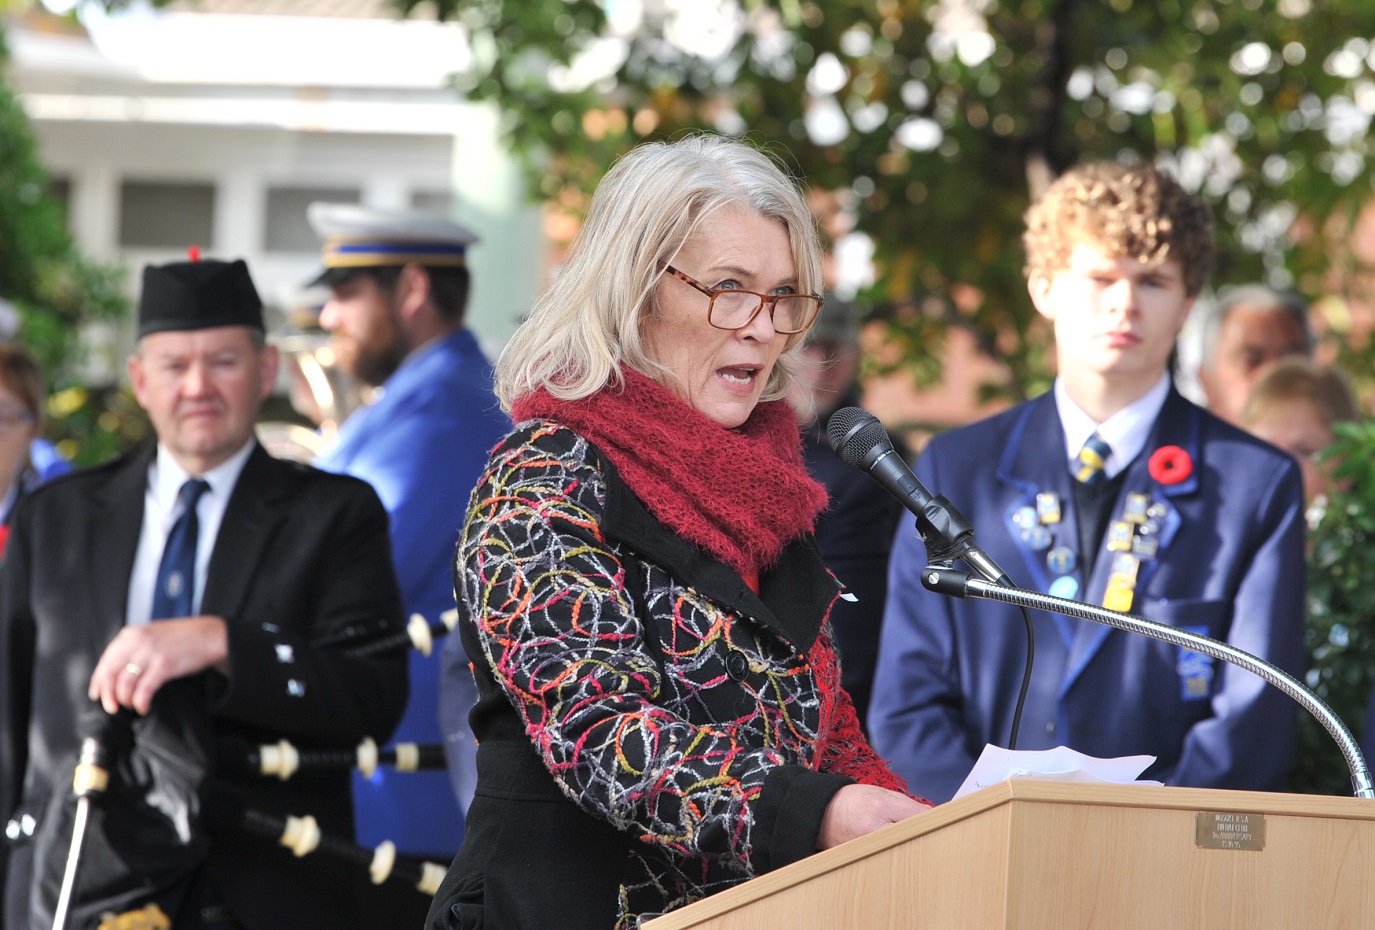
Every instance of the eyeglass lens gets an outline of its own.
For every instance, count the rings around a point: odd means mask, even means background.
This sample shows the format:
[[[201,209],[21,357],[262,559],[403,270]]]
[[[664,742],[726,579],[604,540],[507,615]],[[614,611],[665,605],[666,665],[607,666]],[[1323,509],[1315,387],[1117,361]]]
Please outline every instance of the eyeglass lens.
[[[747,325],[755,312],[761,305],[761,299],[758,295],[746,292],[727,291],[716,292],[711,310],[711,324],[726,329],[738,329]],[[809,295],[780,295],[776,300],[773,312],[773,324],[776,331],[782,333],[799,332],[809,324],[817,308],[817,300]]]

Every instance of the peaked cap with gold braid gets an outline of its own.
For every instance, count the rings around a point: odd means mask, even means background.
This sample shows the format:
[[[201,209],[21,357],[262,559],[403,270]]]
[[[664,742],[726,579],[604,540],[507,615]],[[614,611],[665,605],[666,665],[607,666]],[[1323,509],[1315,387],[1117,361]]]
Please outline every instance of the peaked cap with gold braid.
[[[466,265],[466,247],[478,241],[476,233],[444,217],[411,211],[389,210],[358,205],[318,202],[308,205],[307,217],[316,234],[323,240],[322,254],[325,268],[310,284],[331,285],[352,271],[381,266],[399,266],[412,263],[433,267],[460,267]]]

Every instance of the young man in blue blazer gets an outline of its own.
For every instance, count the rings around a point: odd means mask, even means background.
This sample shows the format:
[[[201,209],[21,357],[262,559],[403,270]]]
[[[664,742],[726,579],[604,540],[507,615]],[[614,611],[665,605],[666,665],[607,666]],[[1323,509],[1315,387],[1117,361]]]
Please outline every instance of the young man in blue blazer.
[[[1291,458],[1190,403],[1174,390],[1168,369],[1175,339],[1208,277],[1213,253],[1213,225],[1207,205],[1152,166],[1098,162],[1079,166],[1057,180],[1027,214],[1028,285],[1034,305],[1055,329],[1058,375],[1052,391],[999,415],[933,439],[915,471],[933,492],[944,494],[972,520],[980,546],[1022,586],[1139,615],[1221,640],[1301,675],[1304,586],[1303,500],[1298,468]],[[1175,786],[1283,790],[1294,747],[1297,715],[1288,698],[1251,674],[1179,647],[1086,621],[1033,611],[1037,657],[1016,748],[1041,749],[1064,745],[1095,756],[1153,755],[1145,775]],[[919,582],[927,552],[909,525],[902,527],[894,549],[870,722],[874,745],[912,786],[934,800],[950,799],[987,743],[1007,745],[1026,655],[1026,632],[1016,607],[984,600],[957,600],[927,592]]]

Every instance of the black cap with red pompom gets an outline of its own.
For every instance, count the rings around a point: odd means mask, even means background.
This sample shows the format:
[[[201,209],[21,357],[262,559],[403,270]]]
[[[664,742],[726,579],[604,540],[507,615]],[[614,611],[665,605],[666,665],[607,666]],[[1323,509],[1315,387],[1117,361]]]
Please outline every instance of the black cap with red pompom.
[[[198,250],[193,250],[191,260],[144,268],[139,308],[138,338],[157,332],[195,330],[240,324],[263,332],[262,303],[243,260],[225,261],[199,258]]]

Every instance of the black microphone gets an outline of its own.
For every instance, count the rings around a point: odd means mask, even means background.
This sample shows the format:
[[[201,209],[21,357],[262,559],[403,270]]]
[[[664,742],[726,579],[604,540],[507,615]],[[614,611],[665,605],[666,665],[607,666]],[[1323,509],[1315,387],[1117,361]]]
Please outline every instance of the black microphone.
[[[1011,585],[1011,581],[998,565],[973,543],[973,526],[945,497],[931,495],[893,447],[886,430],[876,417],[859,407],[846,407],[835,411],[828,420],[827,435],[831,446],[842,461],[870,475],[916,516],[918,532],[927,547],[929,560],[936,563],[961,558],[980,575],[996,585]]]

